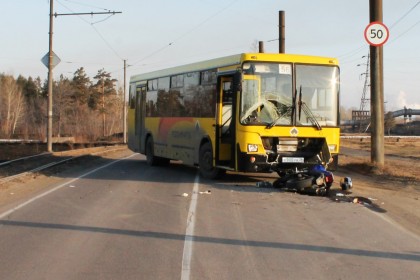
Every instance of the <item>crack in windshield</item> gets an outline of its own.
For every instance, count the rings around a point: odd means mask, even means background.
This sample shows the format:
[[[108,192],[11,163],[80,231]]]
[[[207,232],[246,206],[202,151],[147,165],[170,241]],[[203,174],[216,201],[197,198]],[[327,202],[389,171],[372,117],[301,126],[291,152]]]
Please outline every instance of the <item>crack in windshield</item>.
[[[248,125],[263,125],[267,128],[271,128],[278,125],[283,126],[311,126],[316,127],[319,131],[324,126],[337,126],[338,114],[339,71],[337,67],[333,67],[321,65],[310,65],[298,64],[294,65],[285,63],[249,63],[244,65],[244,74],[242,82],[242,94],[240,106],[240,123]]]

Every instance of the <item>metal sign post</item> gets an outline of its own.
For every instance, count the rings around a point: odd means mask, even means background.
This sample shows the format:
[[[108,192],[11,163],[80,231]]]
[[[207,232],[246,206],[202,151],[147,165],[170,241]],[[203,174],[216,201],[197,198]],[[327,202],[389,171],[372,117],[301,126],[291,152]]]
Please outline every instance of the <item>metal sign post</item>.
[[[53,74],[52,69],[61,61],[58,57],[53,51],[53,17],[61,16],[74,15],[90,15],[92,16],[98,14],[118,14],[123,12],[117,12],[113,11],[103,12],[77,13],[58,14],[54,12],[53,4],[54,0],[50,0],[49,28],[49,52],[41,59],[42,63],[48,67],[48,106],[47,139],[47,151],[52,153],[52,149],[53,111]]]

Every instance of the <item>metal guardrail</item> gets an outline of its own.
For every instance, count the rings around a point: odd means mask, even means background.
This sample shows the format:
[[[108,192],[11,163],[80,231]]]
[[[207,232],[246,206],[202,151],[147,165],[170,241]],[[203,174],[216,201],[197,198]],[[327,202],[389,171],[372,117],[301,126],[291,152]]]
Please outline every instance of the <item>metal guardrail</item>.
[[[38,140],[31,140],[15,139],[0,139],[0,143],[43,143],[42,141]]]

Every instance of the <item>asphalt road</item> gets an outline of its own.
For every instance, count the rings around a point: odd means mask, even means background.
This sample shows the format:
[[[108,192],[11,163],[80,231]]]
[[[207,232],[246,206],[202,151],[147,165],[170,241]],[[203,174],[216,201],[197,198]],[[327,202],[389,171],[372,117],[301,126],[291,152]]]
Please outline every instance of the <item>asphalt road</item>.
[[[198,178],[196,169],[175,163],[165,167],[149,167],[141,154],[122,159],[97,161],[98,166],[79,167],[72,172],[64,172],[44,180],[35,180],[40,190],[8,207],[0,207],[0,279],[238,279],[420,279],[420,238],[387,219],[386,214],[359,204],[339,203],[328,198],[302,195],[255,187],[256,181],[273,179],[270,175],[248,176],[230,173],[221,181],[211,181]]]

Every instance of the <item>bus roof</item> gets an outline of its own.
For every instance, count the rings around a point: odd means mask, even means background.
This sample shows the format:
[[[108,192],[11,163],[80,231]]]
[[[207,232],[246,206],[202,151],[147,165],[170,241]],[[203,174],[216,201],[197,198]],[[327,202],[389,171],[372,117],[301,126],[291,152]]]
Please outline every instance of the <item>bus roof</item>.
[[[242,62],[247,61],[279,62],[306,63],[313,64],[334,65],[338,65],[338,61],[336,58],[302,55],[275,53],[241,53],[243,54],[238,54],[189,64],[169,68],[165,69],[142,74],[135,75],[130,78],[130,83],[135,82],[139,82],[157,78],[198,71],[202,71],[212,69],[216,69],[230,66],[241,65]]]

